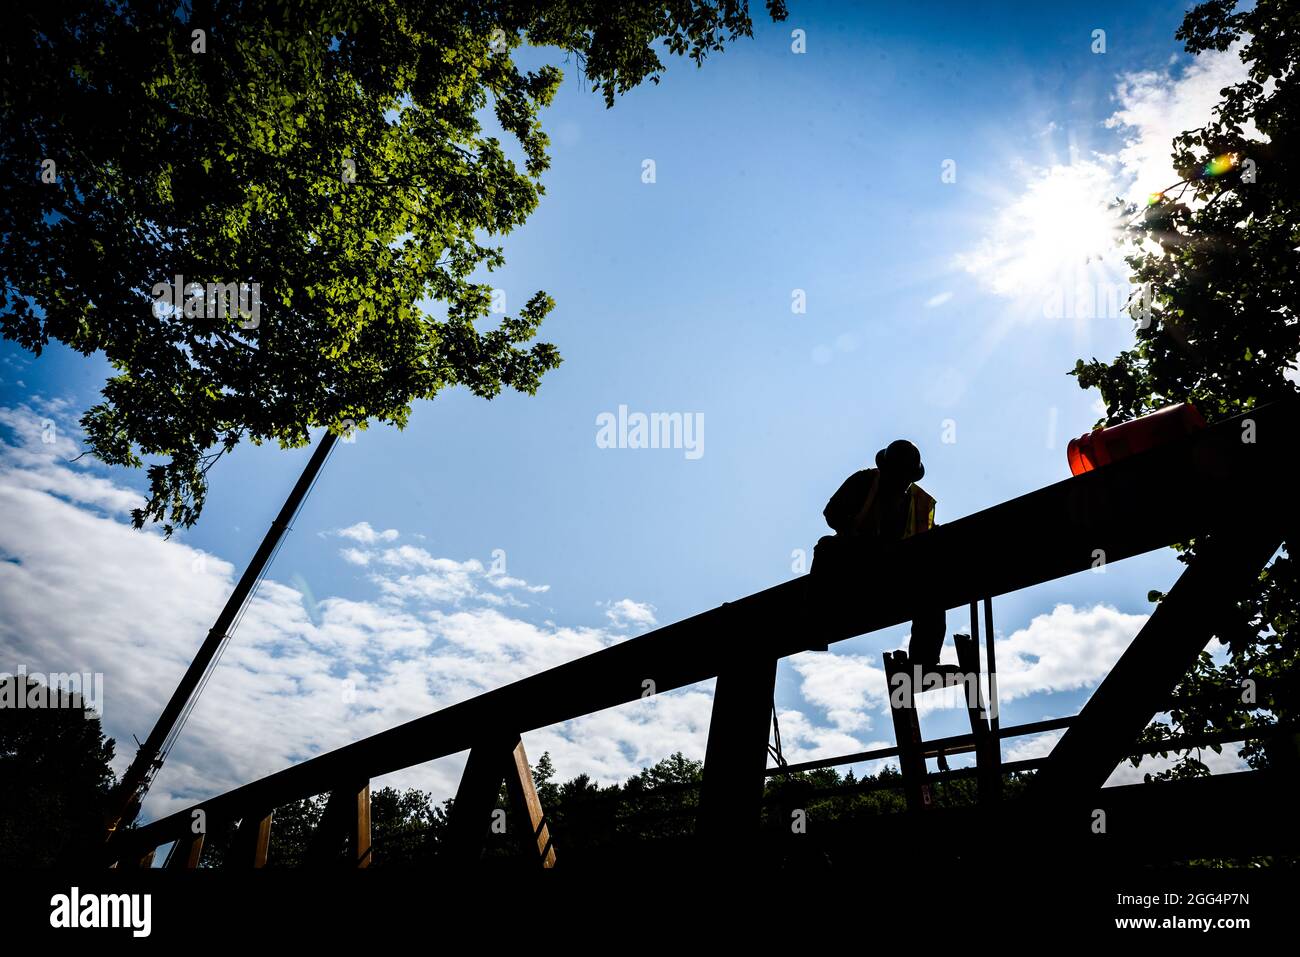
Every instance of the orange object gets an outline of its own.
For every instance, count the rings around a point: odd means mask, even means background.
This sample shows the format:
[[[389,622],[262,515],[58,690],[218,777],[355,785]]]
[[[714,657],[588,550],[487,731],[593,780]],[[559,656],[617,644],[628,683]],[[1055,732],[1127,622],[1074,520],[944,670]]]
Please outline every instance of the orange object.
[[[1206,427],[1206,422],[1195,406],[1189,403],[1177,403],[1134,420],[1110,427],[1094,430],[1069,442],[1067,454],[1072,475],[1078,475],[1187,435]]]

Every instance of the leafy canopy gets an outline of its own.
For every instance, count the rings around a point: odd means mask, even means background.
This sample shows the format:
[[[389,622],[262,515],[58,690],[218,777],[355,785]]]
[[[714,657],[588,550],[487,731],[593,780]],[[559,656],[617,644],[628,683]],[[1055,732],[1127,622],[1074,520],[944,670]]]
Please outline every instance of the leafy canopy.
[[[1107,406],[1107,423],[1116,423],[1178,401],[1191,400],[1212,421],[1295,393],[1300,337],[1300,5],[1279,0],[1260,0],[1242,12],[1233,0],[1210,0],[1189,11],[1176,35],[1191,54],[1237,48],[1248,69],[1248,78],[1221,91],[1222,99],[1205,125],[1176,137],[1172,157],[1182,180],[1152,197],[1145,210],[1133,209],[1132,237],[1142,245],[1128,260],[1134,284],[1148,284],[1152,322],[1136,331],[1136,344],[1108,363],[1079,360],[1073,373],[1083,388],[1098,387]],[[1178,734],[1241,728],[1291,717],[1300,692],[1300,579],[1287,542],[1218,637],[1228,646],[1227,662],[1219,666],[1206,651],[1178,689],[1169,713]],[[1286,488],[1242,488],[1242,502],[1252,515],[1274,522],[1277,498],[1291,495]],[[1241,751],[1253,767],[1284,759],[1284,751],[1249,742]],[[1201,759],[1188,757],[1164,777],[1208,774]],[[1143,741],[1156,744],[1176,736],[1175,728],[1159,722],[1147,729]],[[1186,544],[1181,559],[1194,555],[1195,543]]]
[[[1176,35],[1191,53],[1228,49],[1240,41],[1240,56],[1248,66],[1248,79],[1220,91],[1223,98],[1204,127],[1184,132],[1174,140],[1172,156],[1182,180],[1152,197],[1146,209],[1129,208],[1133,221],[1129,232],[1139,249],[1127,259],[1134,284],[1149,284],[1152,321],[1136,331],[1136,345],[1108,363],[1079,360],[1073,373],[1083,388],[1098,387],[1106,404],[1108,424],[1123,421],[1177,401],[1192,400],[1211,421],[1297,391],[1293,374],[1300,349],[1300,256],[1296,255],[1300,239],[1300,152],[1297,147],[1300,77],[1295,69],[1300,48],[1300,7],[1275,0],[1263,0],[1246,12],[1233,13],[1234,0],[1211,0],[1190,10]]]
[[[191,526],[202,510],[208,468],[242,439],[301,447],[313,426],[339,431],[374,420],[404,426],[413,401],[458,384],[487,399],[508,387],[531,395],[561,359],[552,344],[533,341],[554,302],[541,290],[489,330],[476,327],[491,312],[491,287],[473,277],[504,264],[497,238],[523,223],[539,202],[549,143],[537,117],[562,82],[557,66],[521,71],[512,57],[524,42],[574,55],[607,104],[664,68],[655,46],[697,61],[752,30],[747,3],[728,0],[537,2],[406,0],[196,2],[181,6],[149,0],[81,0],[16,7],[0,40],[8,80],[0,93],[0,155],[9,174],[0,183],[0,332],[37,354],[53,339],[87,355],[102,351],[116,371],[82,421],[92,453],[110,465],[149,466],[150,496],[133,520]],[[176,278],[245,292],[243,314],[201,296],[193,309],[159,304],[158,285]],[[482,125],[487,110],[514,143],[511,151]],[[781,0],[767,0],[773,19],[786,16]]]

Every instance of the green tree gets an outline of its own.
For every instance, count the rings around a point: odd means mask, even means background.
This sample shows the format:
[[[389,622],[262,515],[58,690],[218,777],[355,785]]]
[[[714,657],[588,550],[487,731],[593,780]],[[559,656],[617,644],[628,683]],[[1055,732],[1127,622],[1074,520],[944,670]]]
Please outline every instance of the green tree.
[[[368,867],[400,866],[426,860],[435,856],[446,819],[445,808],[433,807],[430,794],[413,788],[402,790],[387,786],[371,792],[370,803],[372,852]],[[305,866],[309,847],[315,837],[330,797],[325,794],[284,805],[274,810],[266,866],[270,868],[292,868]],[[224,864],[235,832],[232,826],[219,827],[210,843],[205,845],[202,867],[219,867]],[[344,841],[340,834],[337,844],[339,864],[344,863]]]
[[[307,850],[323,815],[329,795],[318,796],[293,802],[275,809],[272,820],[271,835],[267,850],[267,867],[274,868],[303,866]],[[224,862],[224,854],[219,851],[214,854],[211,862],[214,866]],[[228,845],[223,849],[228,851]]]
[[[1300,6],[1279,0],[1262,0],[1239,12],[1233,0],[1210,0],[1189,11],[1176,35],[1191,54],[1239,47],[1249,77],[1221,91],[1222,99],[1204,126],[1181,134],[1173,142],[1173,160],[1182,180],[1151,198],[1146,210],[1132,209],[1131,238],[1142,245],[1127,259],[1135,286],[1146,287],[1151,320],[1137,329],[1135,345],[1109,362],[1079,360],[1073,373],[1082,387],[1098,387],[1107,407],[1106,425],[1122,421],[1174,402],[1190,400],[1212,421],[1296,393],[1295,365],[1300,348],[1300,118]],[[1293,716],[1299,675],[1296,621],[1300,610],[1300,585],[1288,542],[1260,577],[1257,589],[1241,603],[1234,624],[1216,637],[1228,646],[1227,662],[1219,667],[1206,652],[1177,690],[1170,724],[1155,723],[1142,739],[1155,744],[1179,733],[1254,726]],[[1269,499],[1291,493],[1281,488],[1243,489],[1243,501],[1253,500],[1252,519],[1272,520]],[[1209,773],[1200,759],[1186,754],[1169,777]],[[1241,687],[1248,678],[1259,688],[1258,711],[1242,710]],[[1269,763],[1265,748],[1253,741],[1242,752],[1254,768]],[[1183,561],[1195,552],[1195,542],[1178,547]]]
[[[505,261],[495,239],[523,223],[542,196],[548,141],[538,118],[562,81],[558,66],[520,70],[513,55],[524,43],[576,59],[606,103],[662,71],[661,49],[697,62],[752,30],[747,3],[734,0],[539,0],[359,0],[345,4],[320,0],[200,0],[179,6],[154,0],[84,0],[16,7],[0,36],[8,81],[0,88],[0,159],[9,175],[0,180],[0,330],[36,354],[53,339],[87,355],[101,351],[116,371],[82,421],[92,453],[109,464],[149,467],[150,496],[133,520],[190,526],[202,511],[208,469],[241,440],[304,446],[313,426],[338,431],[373,421],[405,425],[412,402],[459,384],[488,399],[507,387],[531,394],[561,359],[553,345],[533,341],[553,301],[541,290],[488,329],[493,291],[482,275]],[[785,18],[783,0],[766,0],[773,19]]]
[[[532,772],[561,867],[598,868],[603,860],[638,859],[643,854],[672,853],[692,840],[704,763],[686,758],[679,751],[640,771],[621,784],[600,786],[583,773],[556,785],[550,754],[542,754]],[[817,863],[857,867],[858,850],[837,848],[835,827],[905,810],[901,775],[891,766],[858,780],[851,771],[843,776],[833,768],[770,776],[765,789],[764,827],[773,835],[791,838],[791,810],[802,810],[819,836],[809,843],[797,838],[779,846],[779,855],[790,867]],[[453,798],[434,805],[428,792],[384,787],[371,795],[372,867],[426,866],[437,862],[444,845]],[[301,867],[329,797],[324,795],[284,805],[274,811],[267,867]],[[521,841],[514,822],[505,833],[484,833],[484,864],[504,868],[536,866],[527,841]],[[235,829],[229,825],[217,827],[205,848],[202,867],[218,867],[224,864]],[[976,799],[973,779],[942,784],[936,793],[942,806],[972,806]],[[1015,798],[1030,779],[1013,773],[1005,778],[1005,795]],[[498,794],[497,807],[512,814],[505,787]]]
[[[541,803],[544,808],[553,805],[559,797],[559,787],[553,783],[555,772],[553,763],[548,752],[544,752],[532,768],[532,778]]]
[[[103,735],[99,717],[87,712],[81,697],[49,686],[25,674],[0,679],[0,868],[46,867],[65,861],[76,861],[103,839],[106,802],[116,778],[110,768],[115,742]],[[20,694],[25,704],[43,702],[43,707],[15,707]]]
[[[447,821],[446,808],[433,805],[430,794],[413,788],[402,791],[392,787],[385,787],[373,792],[371,799],[371,812],[373,857],[372,866],[400,866],[419,862],[433,856],[440,841]]]

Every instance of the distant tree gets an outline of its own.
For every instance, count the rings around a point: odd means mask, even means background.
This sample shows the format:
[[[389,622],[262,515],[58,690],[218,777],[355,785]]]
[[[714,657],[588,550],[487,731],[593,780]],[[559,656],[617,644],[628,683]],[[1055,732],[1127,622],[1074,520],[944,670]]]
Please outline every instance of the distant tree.
[[[370,796],[371,854],[368,867],[399,866],[427,860],[435,855],[445,817],[443,809],[433,807],[430,794],[413,788],[402,790],[387,786],[373,791]],[[306,863],[308,851],[320,825],[329,798],[328,794],[289,803],[275,810],[267,859],[267,867],[300,867]],[[214,866],[224,862],[224,852],[217,851],[210,860]],[[341,836],[337,842],[339,862],[343,861],[344,842]]]
[[[686,757],[679,751],[641,771],[626,782],[623,789],[627,793],[650,792],[663,787],[677,785],[697,785],[702,782],[704,766],[702,761],[693,760]]]
[[[624,839],[643,841],[686,836],[694,832],[694,815],[699,803],[699,789],[703,781],[704,762],[688,759],[679,751],[646,768],[627,780],[617,792],[619,800],[618,829]]]
[[[678,752],[635,774],[621,784],[601,786],[584,773],[556,785],[554,766],[547,752],[538,759],[532,774],[559,860],[580,866],[601,858],[654,853],[663,847],[675,847],[692,837],[704,764]],[[860,778],[831,769],[770,776],[766,787],[764,827],[771,833],[790,834],[791,811],[800,810],[821,834],[830,826],[905,809],[898,770],[888,766],[877,775]],[[453,798],[436,805],[425,791],[386,787],[371,793],[372,867],[421,867],[437,862],[444,846]],[[267,867],[301,867],[328,798],[324,795],[279,807],[274,813]],[[485,833],[484,859],[490,866],[527,866],[525,844],[510,823],[505,832]],[[945,783],[935,793],[942,806],[970,806],[977,800],[973,780]],[[204,867],[223,865],[234,828],[219,828],[203,858]],[[809,862],[799,841],[782,850],[791,865],[806,866]],[[833,847],[814,841],[813,855],[823,855],[825,864],[839,864]],[[1021,775],[1008,775],[1005,794],[1015,797],[1028,779]],[[511,813],[504,786],[498,797],[498,809]]]
[[[114,741],[103,736],[100,719],[87,710],[80,697],[46,685],[28,674],[0,678],[0,868],[43,867],[82,859],[104,840],[106,800],[116,779],[109,765],[114,755]],[[20,694],[25,702],[45,700],[45,707],[15,707]]]
[[[446,807],[434,806],[431,795],[417,789],[398,790],[391,787],[385,787],[373,792],[371,799],[371,812],[373,855],[372,866],[399,866],[417,863],[434,855],[441,842],[447,820]]]
[[[1296,393],[1296,362],[1300,349],[1300,49],[1300,5],[1282,0],[1261,0],[1238,12],[1234,0],[1211,0],[1188,11],[1176,36],[1191,54],[1227,50],[1239,43],[1248,78],[1221,91],[1222,99],[1203,127],[1185,132],[1173,141],[1173,160],[1181,181],[1151,198],[1146,210],[1132,209],[1131,238],[1142,245],[1128,260],[1134,285],[1147,287],[1152,321],[1136,330],[1136,345],[1109,362],[1079,360],[1073,372],[1082,388],[1098,387],[1108,409],[1104,424],[1113,424],[1179,401],[1190,400],[1212,421]],[[1300,582],[1291,553],[1291,526],[1281,554],[1261,573],[1257,587],[1239,606],[1234,622],[1216,637],[1228,646],[1228,660],[1220,666],[1205,652],[1178,688],[1169,723],[1155,722],[1142,737],[1145,743],[1160,743],[1177,734],[1249,727],[1295,717],[1300,688]],[[1294,493],[1286,488],[1242,488],[1243,521],[1275,522],[1275,502]],[[1206,775],[1209,770],[1200,758],[1185,753],[1175,769],[1157,777]],[[1254,768],[1270,763],[1267,750],[1250,742],[1241,752]],[[1249,680],[1259,692],[1255,706],[1243,708],[1243,686]],[[1181,561],[1196,552],[1193,542],[1178,547]],[[1192,699],[1207,692],[1216,695],[1213,702]],[[1296,761],[1294,743],[1286,760]]]
[[[544,752],[536,762],[532,770],[533,783],[543,807],[553,805],[559,797],[558,787],[552,782],[555,772],[553,763],[548,752]]]
[[[116,371],[82,421],[92,453],[109,464],[139,467],[150,456],[148,501],[133,516],[136,524],[192,525],[202,510],[209,468],[243,439],[302,447],[314,426],[340,431],[372,421],[405,425],[413,402],[459,384],[488,399],[507,387],[531,394],[561,359],[553,345],[531,342],[554,302],[541,290],[514,305],[498,301],[481,273],[504,265],[497,238],[521,225],[538,204],[549,159],[538,112],[552,101],[563,76],[554,64],[521,71],[513,55],[524,43],[574,58],[607,103],[663,70],[659,50],[701,61],[753,29],[745,0],[633,0],[509,2],[505,0],[304,0],[203,0],[181,5],[153,0],[73,0],[14,6],[0,35],[6,78],[0,97],[0,332],[37,354],[53,339],[87,355],[102,352]],[[766,0],[773,19],[786,17],[783,0]],[[518,146],[512,157],[485,120]]]
[[[268,846],[266,866],[270,868],[289,867],[299,867],[304,865],[308,848],[320,822],[328,799],[328,795],[320,795],[313,798],[299,800],[275,809],[273,816],[270,841]],[[224,864],[224,854],[219,861]],[[214,865],[219,860],[214,857]]]

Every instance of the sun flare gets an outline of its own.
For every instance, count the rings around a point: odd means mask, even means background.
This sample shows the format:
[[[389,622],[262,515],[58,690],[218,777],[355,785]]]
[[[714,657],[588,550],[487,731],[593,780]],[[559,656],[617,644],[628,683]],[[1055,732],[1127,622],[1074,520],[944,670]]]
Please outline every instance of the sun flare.
[[[1032,184],[1021,205],[1024,219],[1024,252],[1035,274],[1051,277],[1115,255],[1119,229],[1119,216],[1101,192],[1091,188],[1087,175],[1081,176],[1071,167],[1055,167],[1042,179]]]
[[[1096,163],[1080,162],[1068,165],[1055,165],[1037,174],[1014,200],[1002,207],[985,241],[962,261],[962,265],[998,292],[1017,299],[1038,299],[1086,283],[1095,283],[1118,271],[1122,263],[1117,242],[1121,235],[1121,214],[1109,204],[1113,201],[1113,182],[1108,170]]]

